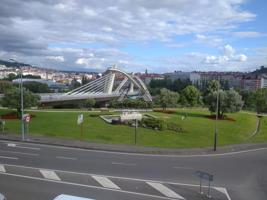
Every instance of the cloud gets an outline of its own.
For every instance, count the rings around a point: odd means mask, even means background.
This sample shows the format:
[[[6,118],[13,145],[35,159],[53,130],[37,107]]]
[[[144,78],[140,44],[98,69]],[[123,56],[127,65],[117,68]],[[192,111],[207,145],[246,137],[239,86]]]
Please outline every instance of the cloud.
[[[147,65],[140,60],[136,60],[123,49],[128,43],[141,44],[147,44],[155,41],[166,44],[169,47],[182,47],[190,45],[187,42],[175,43],[175,38],[189,34],[196,35],[197,42],[213,46],[220,46],[223,41],[216,33],[230,30],[235,31],[237,26],[242,23],[254,20],[257,15],[241,8],[245,0],[232,0],[222,1],[206,0],[202,1],[189,0],[185,1],[167,0],[162,1],[146,0],[122,0],[115,1],[105,0],[91,0],[90,2],[83,0],[31,0],[27,1],[15,0],[2,0],[0,10],[0,46],[1,58],[7,58],[14,55],[20,60],[24,62],[34,63],[40,63],[44,66],[62,68],[70,67],[73,69],[82,67],[91,68],[104,69],[108,64],[122,61],[123,66],[128,65],[134,70],[136,66],[145,68]],[[83,59],[83,65],[76,61]]]
[[[236,50],[230,45],[228,44],[222,48],[222,55],[217,56],[211,55],[207,55],[204,60],[203,62],[207,64],[226,64],[230,62],[236,61],[237,62],[243,62],[247,61],[247,56],[243,54],[236,54]]]
[[[253,31],[249,31],[243,32],[239,31],[241,32],[233,32],[232,35],[236,37],[245,38],[255,38],[262,37],[266,37],[267,35],[266,33],[257,32]]]
[[[63,56],[46,56],[47,59],[59,62],[64,62],[65,60]]]
[[[235,51],[235,49],[230,45],[228,44],[224,46],[223,49],[223,54],[228,57],[230,58],[234,57]]]

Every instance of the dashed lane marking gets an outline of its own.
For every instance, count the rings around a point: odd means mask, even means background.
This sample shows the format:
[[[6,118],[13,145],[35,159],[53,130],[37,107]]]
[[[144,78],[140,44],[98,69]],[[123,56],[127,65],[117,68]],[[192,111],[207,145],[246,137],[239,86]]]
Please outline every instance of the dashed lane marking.
[[[137,165],[133,163],[129,163],[115,162],[110,163],[113,165],[118,165],[131,166],[135,166]]]
[[[56,158],[60,159],[71,160],[77,160],[77,158],[71,157],[60,156],[56,156]]]
[[[4,156],[0,156],[0,160],[1,158],[5,159],[18,160],[18,158],[16,157],[10,157]]]
[[[40,148],[34,147],[20,146],[16,145],[18,144],[13,143],[9,143],[8,142],[7,147],[20,148],[27,149],[36,150],[40,150]]]
[[[0,151],[0,152],[9,153],[18,154],[22,155],[35,156],[39,156],[39,154],[31,153],[27,153],[15,151],[1,150]]]
[[[105,177],[101,176],[93,176],[95,175],[91,176],[101,185],[106,188],[109,188],[116,189],[120,190],[120,187],[118,186],[109,179]]]
[[[175,192],[167,187],[160,183],[152,182],[147,182],[148,186],[149,185],[164,195],[171,198],[175,198],[183,200],[185,200],[185,198]]]
[[[55,172],[51,170],[47,170],[41,169],[40,172],[43,176],[44,178],[54,180],[60,181],[61,180]]]

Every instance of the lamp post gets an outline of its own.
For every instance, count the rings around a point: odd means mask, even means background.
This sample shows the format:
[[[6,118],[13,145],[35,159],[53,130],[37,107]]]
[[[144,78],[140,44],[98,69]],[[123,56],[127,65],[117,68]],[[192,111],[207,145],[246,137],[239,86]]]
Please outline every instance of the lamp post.
[[[216,151],[217,147],[217,135],[218,129],[217,125],[218,117],[219,103],[219,89],[220,85],[218,84],[220,84],[218,81],[217,93],[216,108],[216,114],[215,125],[214,140],[214,151]]]
[[[23,98],[23,87],[22,72],[22,68],[20,65],[20,97],[21,105],[20,104],[21,111],[21,127],[22,141],[26,140],[25,139],[24,126],[24,121],[23,117],[24,113]],[[19,63],[14,59],[8,59],[16,63]]]

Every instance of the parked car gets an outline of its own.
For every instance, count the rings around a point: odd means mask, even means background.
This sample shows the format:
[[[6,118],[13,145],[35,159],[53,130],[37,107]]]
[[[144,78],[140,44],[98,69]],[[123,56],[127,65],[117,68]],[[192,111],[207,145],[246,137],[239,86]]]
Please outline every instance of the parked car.
[[[52,200],[93,200],[95,199],[81,197],[69,195],[64,194],[60,194],[62,195],[59,195]],[[1,198],[0,200],[2,200]]]

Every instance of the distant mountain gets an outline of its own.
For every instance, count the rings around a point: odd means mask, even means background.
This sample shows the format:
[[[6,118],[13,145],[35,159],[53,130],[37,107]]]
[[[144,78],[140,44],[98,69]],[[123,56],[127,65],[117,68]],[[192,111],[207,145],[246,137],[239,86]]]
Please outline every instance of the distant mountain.
[[[17,68],[23,66],[29,67],[42,69],[45,70],[49,70],[61,72],[66,73],[82,73],[89,72],[87,71],[89,70],[82,69],[79,69],[75,71],[76,70],[63,70],[59,69],[45,68],[40,67],[36,66],[31,66],[33,65],[23,63],[15,62],[10,61],[0,60],[0,65],[4,65],[9,68],[15,67]],[[90,73],[97,74],[100,72],[92,71],[88,71],[90,72]]]
[[[27,66],[31,67],[31,65],[17,62],[8,61],[0,60],[0,65],[5,65],[7,67],[14,67]]]
[[[251,74],[256,75],[267,74],[267,67],[261,66],[260,69],[254,70],[256,71],[251,72]]]

